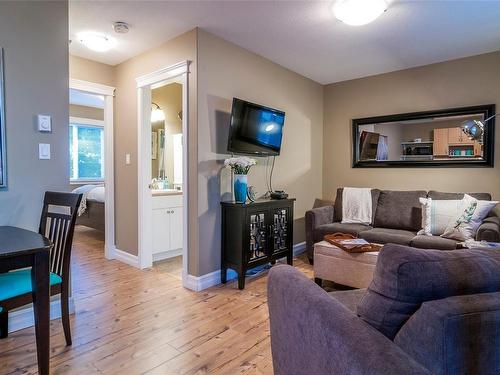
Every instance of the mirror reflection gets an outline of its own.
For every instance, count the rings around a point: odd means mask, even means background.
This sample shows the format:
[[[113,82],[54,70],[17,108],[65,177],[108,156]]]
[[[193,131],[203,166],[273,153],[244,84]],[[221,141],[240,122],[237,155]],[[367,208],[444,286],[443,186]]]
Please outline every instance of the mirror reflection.
[[[182,85],[178,83],[171,83],[152,90],[151,117],[151,170],[152,182],[151,182],[153,193],[162,191],[164,192],[173,190],[178,191],[182,191]]]
[[[413,164],[419,163],[432,164],[460,162],[486,162],[485,147],[486,128],[492,121],[493,117],[486,111],[478,111],[477,113],[437,116],[411,118],[411,116],[401,115],[401,119],[396,118],[400,115],[374,118],[370,120],[381,119],[386,121],[367,121],[368,119],[353,120],[355,135],[355,163],[374,164],[380,163],[389,165],[393,162]],[[388,122],[387,117],[395,117]]]

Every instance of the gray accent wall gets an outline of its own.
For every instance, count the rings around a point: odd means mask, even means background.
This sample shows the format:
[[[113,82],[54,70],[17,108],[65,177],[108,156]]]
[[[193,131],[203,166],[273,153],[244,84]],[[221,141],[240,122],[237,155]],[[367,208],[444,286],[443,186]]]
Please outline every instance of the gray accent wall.
[[[4,48],[5,72],[7,175],[8,188],[0,190],[0,225],[11,225],[37,230],[41,210],[44,191],[49,190],[67,191],[69,174],[68,140],[68,4],[64,1],[44,1],[20,2],[0,2],[0,46]],[[46,134],[37,132],[36,121],[37,114],[52,115],[52,133]],[[38,147],[38,143],[51,143],[51,160],[38,160]]]

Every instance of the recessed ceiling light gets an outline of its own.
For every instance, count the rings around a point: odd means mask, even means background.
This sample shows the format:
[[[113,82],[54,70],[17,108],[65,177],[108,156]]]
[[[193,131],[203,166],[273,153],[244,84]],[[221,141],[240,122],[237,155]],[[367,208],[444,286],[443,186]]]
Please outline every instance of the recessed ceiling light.
[[[103,34],[94,32],[84,32],[77,34],[77,37],[80,42],[88,48],[94,51],[101,52],[105,52],[111,49],[115,44],[115,39],[110,38]]]
[[[338,0],[333,6],[333,11],[336,18],[349,25],[358,26],[367,24],[373,21],[381,15],[387,8],[387,3],[383,0]]]

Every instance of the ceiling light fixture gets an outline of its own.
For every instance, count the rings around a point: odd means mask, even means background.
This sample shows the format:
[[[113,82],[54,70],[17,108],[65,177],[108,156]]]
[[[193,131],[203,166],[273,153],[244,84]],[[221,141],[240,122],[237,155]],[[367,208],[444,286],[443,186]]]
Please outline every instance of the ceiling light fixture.
[[[104,35],[99,33],[93,32],[84,32],[77,34],[77,37],[80,42],[88,48],[94,51],[99,52],[105,52],[111,49],[115,44],[115,40]]]
[[[332,7],[335,17],[341,21],[349,25],[356,26],[364,25],[373,21],[381,15],[387,8],[387,4],[385,0],[338,0]]]

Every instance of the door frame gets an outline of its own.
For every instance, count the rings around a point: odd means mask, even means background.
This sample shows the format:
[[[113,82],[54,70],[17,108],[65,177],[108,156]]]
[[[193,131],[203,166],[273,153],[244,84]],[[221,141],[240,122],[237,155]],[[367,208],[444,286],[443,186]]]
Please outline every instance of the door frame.
[[[158,87],[174,82],[182,84],[182,108],[183,114],[182,118],[183,150],[183,181],[182,185],[183,195],[183,240],[182,259],[183,265],[182,280],[183,286],[186,286],[188,275],[188,235],[189,231],[188,208],[188,176],[189,157],[188,146],[189,110],[189,59],[136,78],[138,103],[138,225],[138,259],[140,268],[151,268],[153,263],[152,248],[152,195],[149,186],[151,182],[151,125],[150,121],[151,107],[151,90]]]
[[[108,259],[115,259],[115,215],[114,178],[114,143],[113,139],[114,133],[113,104],[115,88],[110,86],[105,85],[88,81],[73,79],[69,79],[69,88],[90,93],[104,96],[104,140],[105,144],[104,151],[104,163],[105,205],[105,257]]]

